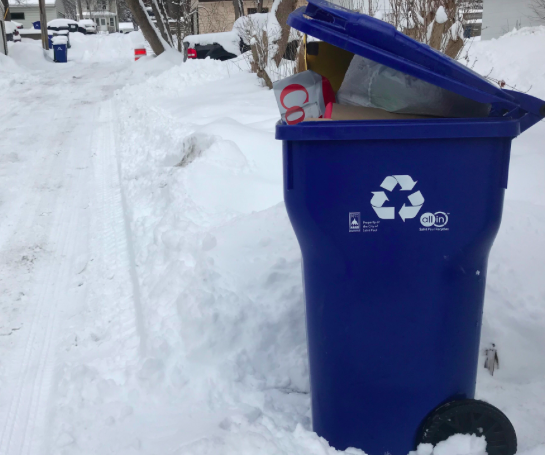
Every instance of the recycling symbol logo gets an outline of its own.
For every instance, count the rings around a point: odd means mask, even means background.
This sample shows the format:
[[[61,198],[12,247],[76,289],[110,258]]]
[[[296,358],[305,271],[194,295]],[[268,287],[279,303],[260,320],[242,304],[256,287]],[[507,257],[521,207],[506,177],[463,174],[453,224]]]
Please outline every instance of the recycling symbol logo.
[[[385,205],[386,202],[389,201],[386,191],[372,192],[373,196],[370,202],[374,210],[380,219],[395,219],[396,207]],[[403,204],[398,213],[402,220],[411,219],[415,218],[421,209],[425,199],[419,190],[407,196],[409,204]],[[416,182],[408,175],[393,175],[385,178],[380,186],[382,188],[388,192],[392,192],[399,184],[399,190],[408,192],[413,190],[417,182]]]

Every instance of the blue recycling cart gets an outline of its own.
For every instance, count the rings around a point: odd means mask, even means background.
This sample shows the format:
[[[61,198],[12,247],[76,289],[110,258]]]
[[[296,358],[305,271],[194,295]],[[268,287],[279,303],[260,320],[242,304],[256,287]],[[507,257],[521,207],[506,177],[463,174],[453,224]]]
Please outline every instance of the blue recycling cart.
[[[67,45],[65,41],[61,43],[56,43],[54,39],[58,37],[54,37],[53,40],[53,45],[54,61],[58,63],[66,63],[67,61]]]
[[[504,193],[507,187],[511,140],[545,117],[545,102],[522,93],[504,90],[442,54],[407,37],[385,22],[318,0],[309,0],[309,4],[291,14],[287,24],[313,37],[491,107],[487,118],[437,118],[433,119],[303,122],[296,125],[277,124],[275,137],[283,141],[284,191],[286,207],[302,252],[311,388],[313,429],[340,451],[353,446],[371,455],[405,455],[423,441],[435,444],[458,432],[486,436],[488,455],[514,455],[517,446],[515,430],[505,415],[493,405],[474,399],[488,256],[501,222]]]
[[[41,29],[41,22],[39,21],[34,21],[36,22],[32,22],[33,28],[39,30]]]

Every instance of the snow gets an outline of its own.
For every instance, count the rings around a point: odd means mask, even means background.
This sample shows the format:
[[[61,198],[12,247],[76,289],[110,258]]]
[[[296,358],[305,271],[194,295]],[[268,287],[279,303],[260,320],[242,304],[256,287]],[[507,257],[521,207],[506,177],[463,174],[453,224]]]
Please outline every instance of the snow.
[[[416,451],[410,452],[410,455],[487,455],[486,448],[486,439],[483,437],[478,437],[474,435],[465,435],[457,434],[439,443],[434,447],[430,444],[420,444]]]
[[[9,0],[9,4],[10,6],[15,8],[26,7],[37,7],[39,4],[39,0]],[[55,5],[57,0],[44,0],[46,6],[53,6]]]
[[[72,34],[67,64],[59,65],[44,59],[39,42],[28,40],[10,47],[10,57],[0,56],[0,123],[3,127],[0,173],[0,453],[43,455],[142,454],[209,455],[364,455],[354,448],[340,453],[311,431],[308,375],[300,253],[283,204],[281,146],[274,138],[274,126],[279,117],[273,93],[232,61],[195,60],[181,64],[181,55],[173,51],[134,62],[134,44],[143,38],[140,32],[99,36]],[[544,121],[514,141],[503,223],[490,256],[481,351],[494,342],[498,349],[501,368],[492,376],[480,364],[476,397],[492,402],[510,417],[519,435],[519,455],[545,454],[545,356],[543,257],[545,253]],[[545,50],[545,27],[520,30],[497,40],[471,43],[467,63],[478,71],[545,99],[545,76],[539,62]],[[482,438],[458,435],[434,447],[421,446],[416,455],[484,455]]]
[[[54,36],[52,39],[52,44],[54,45],[58,45],[67,44],[68,42],[68,38],[64,36]]]
[[[231,31],[227,32],[210,33],[199,35],[189,35],[184,38],[184,42],[189,43],[189,48],[194,48],[196,44],[203,45],[219,44],[228,52],[235,55],[240,55],[240,49],[239,45],[240,39],[238,35],[235,31]]]
[[[17,28],[15,24],[11,21],[6,21],[4,22],[5,26],[5,33],[8,34],[12,34]]]
[[[96,23],[91,19],[83,19],[78,21],[78,24],[82,26],[91,25],[95,25],[96,27]]]
[[[47,25],[53,27],[66,27],[70,24],[78,24],[78,22],[74,20],[62,18],[58,18],[60,19],[55,19],[48,22]]]
[[[437,10],[435,17],[435,22],[441,24],[445,23],[448,19],[447,13],[446,12],[443,6],[441,4]]]
[[[41,35],[41,30],[39,29],[19,29],[19,33],[22,35]]]
[[[131,22],[120,22],[119,25],[119,29],[122,30],[134,30],[134,24]]]

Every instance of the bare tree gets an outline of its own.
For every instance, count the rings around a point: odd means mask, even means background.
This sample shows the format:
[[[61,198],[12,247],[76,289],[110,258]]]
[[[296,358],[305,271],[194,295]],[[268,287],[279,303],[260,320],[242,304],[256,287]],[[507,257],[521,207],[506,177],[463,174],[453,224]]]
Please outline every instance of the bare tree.
[[[472,13],[478,9],[478,0],[389,0],[389,10],[383,19],[391,23],[399,30],[416,40],[427,44],[453,58],[457,58],[464,45],[464,29],[468,24]]]
[[[197,3],[198,15],[199,33],[212,33],[223,32],[231,30],[233,25],[225,11],[225,4],[228,2],[207,2],[205,3]]]
[[[545,21],[545,0],[533,0],[533,1],[530,7],[534,14],[533,18],[538,20]]]
[[[78,15],[77,14],[77,4],[75,0],[63,0],[63,4],[65,12],[66,17],[72,19],[77,19]]]
[[[375,13],[379,10],[380,0],[335,0],[334,3],[345,8],[361,13],[366,14],[370,16],[375,16]]]
[[[257,74],[264,82],[270,89],[274,81],[294,74],[297,66],[297,45],[303,42],[300,35],[298,40],[292,36],[293,30],[287,25],[287,18],[295,8],[298,0],[274,0],[271,13],[259,17],[250,15],[234,25],[239,28],[238,32],[245,44],[250,45],[251,55],[245,54],[249,60],[251,70]],[[286,60],[288,44],[294,48]]]
[[[142,0],[126,0],[128,6],[132,13],[133,18],[138,25],[147,41],[156,55],[159,55],[165,51],[168,44],[166,41],[162,40],[157,29],[151,20],[149,16]]]
[[[174,19],[176,28],[175,32],[176,34],[178,51],[183,52],[183,39],[188,35],[193,34],[194,30],[194,22],[196,19],[198,8],[198,3],[192,4],[191,0],[172,0],[169,6],[170,6],[171,17]]]
[[[235,13],[235,20],[245,15],[244,7],[244,3],[243,0],[233,0],[233,4]]]
[[[287,23],[288,16],[294,11],[298,0],[281,0],[275,12],[276,18],[281,29],[280,37],[276,44],[277,44],[277,49],[275,53],[272,57],[277,66],[280,65],[281,60],[283,57],[287,47],[291,28]]]
[[[117,6],[118,18],[119,22],[133,22],[133,18],[132,13],[128,7],[126,1],[127,0],[116,0],[117,4]]]
[[[170,27],[169,17],[165,0],[151,0],[151,5],[154,16],[156,20],[156,24],[159,31],[164,41],[171,47],[175,46],[174,45],[171,32]]]

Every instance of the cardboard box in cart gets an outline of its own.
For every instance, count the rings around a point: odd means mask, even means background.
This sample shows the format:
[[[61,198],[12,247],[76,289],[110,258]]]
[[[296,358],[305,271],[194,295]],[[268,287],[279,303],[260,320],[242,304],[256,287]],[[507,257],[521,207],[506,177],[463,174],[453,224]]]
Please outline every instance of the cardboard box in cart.
[[[455,433],[472,433],[486,438],[488,455],[513,455],[517,449],[515,431],[506,416],[492,405],[474,399],[488,255],[500,225],[504,194],[507,187],[511,140],[545,117],[545,102],[521,93],[502,89],[440,53],[405,36],[387,23],[317,0],[310,0],[308,6],[291,13],[289,25],[324,42],[307,42],[307,67],[330,81],[334,91],[338,90],[354,53],[487,106],[490,116],[479,118],[392,118],[367,120],[307,121],[292,125],[279,121],[275,137],[283,141],[285,204],[302,251],[310,369],[313,429],[340,450],[355,446],[370,455],[405,455],[420,442],[436,443]]]

